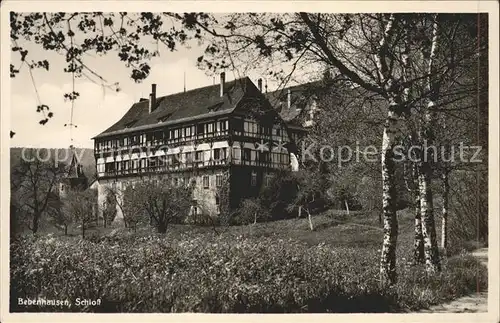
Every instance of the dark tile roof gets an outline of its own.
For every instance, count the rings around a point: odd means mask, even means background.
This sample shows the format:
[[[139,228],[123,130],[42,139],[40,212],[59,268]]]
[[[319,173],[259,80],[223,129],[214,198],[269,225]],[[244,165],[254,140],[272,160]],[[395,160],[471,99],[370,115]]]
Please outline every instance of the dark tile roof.
[[[326,92],[330,93],[332,86],[337,91],[349,96],[358,97],[362,95],[358,89],[354,89],[346,85],[345,79],[341,76],[338,76],[328,81],[322,80],[305,83],[288,87],[272,92],[266,93],[266,96],[276,110],[289,126],[300,126],[303,117],[306,112],[304,108],[310,99],[313,97],[321,96],[322,93]],[[291,108],[288,108],[287,97],[288,90],[290,90],[291,98]]]
[[[92,139],[138,130],[143,130],[164,125],[186,122],[200,118],[231,113],[237,106],[239,102],[243,97],[249,86],[256,87],[248,77],[225,82],[224,97],[220,97],[220,84],[217,84],[178,93],[157,98],[157,107],[149,114],[149,100],[141,100],[135,103],[120,120],[100,134]]]
[[[265,94],[270,102],[283,119],[290,125],[300,125],[300,117],[304,111],[304,107],[311,97],[315,95],[317,89],[323,85],[321,81],[316,81],[292,86],[271,92]],[[291,108],[288,108],[288,90],[290,90],[291,100]]]

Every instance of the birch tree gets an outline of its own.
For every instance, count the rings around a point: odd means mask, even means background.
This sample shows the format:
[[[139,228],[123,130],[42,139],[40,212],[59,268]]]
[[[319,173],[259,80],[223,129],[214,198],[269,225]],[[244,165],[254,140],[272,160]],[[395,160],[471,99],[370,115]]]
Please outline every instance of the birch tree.
[[[430,113],[449,104],[441,91],[439,103],[429,107],[429,102],[436,102],[435,86],[427,87],[428,83],[446,80],[459,64],[470,59],[471,52],[467,50],[454,55],[454,60],[443,59],[456,44],[453,28],[439,28],[447,41],[447,48],[434,46],[434,56],[439,50],[439,59],[419,58],[423,49],[432,48],[433,36],[433,14],[359,14],[354,15],[310,13],[301,12],[281,14],[233,14],[224,21],[224,28],[206,30],[218,40],[211,44],[217,49],[199,58],[201,64],[206,62],[213,69],[215,60],[220,64],[230,53],[233,61],[247,61],[254,66],[266,64],[285,85],[291,79],[295,70],[305,66],[317,64],[327,66],[360,87],[382,99],[385,103],[386,116],[381,137],[381,171],[383,186],[383,211],[384,235],[380,266],[381,282],[390,284],[396,281],[396,250],[398,227],[396,215],[396,200],[397,194],[395,173],[397,166],[394,160],[394,149],[402,133],[401,120],[416,112],[424,116],[427,108]],[[422,233],[427,241],[428,267],[430,271],[439,268],[434,246],[433,216],[430,212],[431,196],[429,173],[425,168],[419,175],[419,191],[426,193],[420,196],[420,204],[423,221]],[[471,15],[446,15],[445,25],[457,25],[461,31],[471,30]],[[270,62],[288,63],[291,71],[287,72],[269,66]],[[419,140],[430,135],[422,132]],[[468,46],[473,40],[472,36],[468,41]],[[438,40],[436,32],[435,45]]]
[[[441,271],[440,262],[437,244],[436,235],[435,223],[433,211],[433,196],[431,187],[432,173],[432,150],[427,150],[422,148],[420,161],[418,167],[419,172],[418,177],[422,234],[424,245],[424,253],[426,266],[428,271]],[[422,55],[427,61],[428,66],[427,81],[427,106],[423,106],[423,120],[419,135],[420,142],[432,146],[434,142],[433,124],[435,120],[433,108],[437,103],[439,91],[436,79],[437,75],[435,71],[436,66],[436,55],[439,43],[439,31],[438,14],[434,14],[432,21],[432,34],[431,38],[430,49],[423,49],[427,51]]]

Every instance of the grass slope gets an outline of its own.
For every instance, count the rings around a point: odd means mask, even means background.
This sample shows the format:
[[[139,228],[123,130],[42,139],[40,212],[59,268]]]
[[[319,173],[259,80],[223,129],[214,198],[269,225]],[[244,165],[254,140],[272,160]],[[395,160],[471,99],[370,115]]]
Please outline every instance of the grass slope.
[[[307,219],[293,219],[252,225],[217,228],[182,225],[172,225],[165,235],[157,235],[150,227],[143,227],[134,232],[123,229],[98,227],[87,233],[92,236],[85,240],[79,238],[77,229],[72,230],[71,236],[27,237],[13,244],[11,297],[33,297],[37,295],[73,299],[77,297],[102,298],[103,306],[82,308],[72,307],[70,311],[111,312],[364,312],[408,312],[439,303],[485,288],[487,281],[487,273],[474,258],[462,253],[443,260],[444,272],[430,277],[422,266],[411,266],[408,262],[412,253],[413,233],[413,217],[410,211],[399,211],[400,231],[398,242],[398,284],[391,289],[381,288],[378,284],[378,268],[382,236],[377,217],[358,213],[347,216],[344,212],[330,211],[314,217],[316,231],[309,231]],[[25,311],[29,309],[13,306],[12,311]],[[42,308],[51,311],[65,311],[61,308]]]

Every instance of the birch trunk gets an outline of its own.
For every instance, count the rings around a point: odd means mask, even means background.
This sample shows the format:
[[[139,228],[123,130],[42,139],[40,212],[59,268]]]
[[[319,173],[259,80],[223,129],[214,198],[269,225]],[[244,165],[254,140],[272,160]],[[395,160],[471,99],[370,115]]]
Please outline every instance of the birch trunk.
[[[349,213],[349,208],[347,200],[344,200],[345,205],[347,213],[348,216],[350,212]]]
[[[382,167],[383,193],[383,222],[384,232],[382,249],[381,253],[380,280],[382,284],[395,284],[397,280],[396,269],[396,250],[398,231],[398,223],[396,213],[396,194],[395,167],[394,152],[393,148],[395,144],[395,133],[397,129],[397,122],[398,116],[396,113],[398,107],[394,100],[390,105],[388,116],[383,134],[381,163]]]
[[[436,77],[434,62],[438,45],[438,14],[434,15],[431,46],[428,58],[428,74],[427,85],[429,92],[428,104],[424,109],[424,117],[420,140],[421,143],[427,143],[422,150],[421,166],[419,176],[419,184],[421,205],[422,225],[422,231],[424,243],[424,253],[427,272],[439,272],[441,269],[436,234],[435,223],[433,209],[433,198],[431,185],[432,171],[431,163],[434,158],[432,153],[432,149],[427,150],[427,146],[432,147],[434,136],[433,132],[434,122],[434,116],[433,109],[438,98],[438,86],[435,79]]]
[[[448,216],[449,194],[449,181],[448,176],[449,171],[445,169],[442,175],[443,187],[443,196],[442,215],[441,238],[441,246],[444,250],[445,249],[447,248],[448,240]]]
[[[314,231],[314,226],[312,220],[312,218],[310,213],[307,209],[305,210],[308,215],[308,219],[309,225],[311,231]]]
[[[432,191],[430,185],[431,182],[430,177],[430,171],[428,166],[424,166],[424,168],[419,175],[420,201],[421,214],[422,218],[422,233],[424,244],[424,252],[426,267],[428,272],[437,272],[441,270],[440,266],[440,262],[436,236],[436,233],[433,210],[433,202]]]

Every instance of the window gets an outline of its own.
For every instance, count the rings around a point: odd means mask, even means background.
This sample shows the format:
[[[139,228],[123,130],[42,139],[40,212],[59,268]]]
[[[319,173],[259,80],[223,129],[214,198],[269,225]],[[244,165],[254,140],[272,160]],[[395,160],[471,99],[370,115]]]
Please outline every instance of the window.
[[[213,123],[208,123],[207,126],[207,133],[212,133],[214,130]]]
[[[224,131],[227,130],[227,120],[223,121],[218,122],[220,123],[220,131]]]
[[[220,148],[216,148],[215,150],[214,148],[214,160],[216,160],[217,161],[222,159],[221,154],[221,150]]]
[[[281,135],[281,130],[282,129],[278,128],[276,130],[276,135],[279,136]]]
[[[241,149],[238,147],[233,147],[233,159],[237,160],[241,159]]]
[[[272,178],[272,175],[268,174],[267,174],[265,178],[265,185],[266,187],[270,186]]]
[[[203,176],[203,187],[204,189],[208,189],[209,187],[209,176]]]
[[[244,129],[244,124],[243,120],[239,119],[233,119],[231,125],[232,129],[237,132],[242,132]]]
[[[203,155],[204,157],[204,152],[202,151],[196,151],[196,161],[202,161],[204,160]]]
[[[252,172],[251,175],[251,186],[256,186],[257,184],[257,174],[256,172]]]
[[[251,149],[247,148],[245,148],[244,147],[243,152],[242,160],[246,161],[250,161],[251,159]]]
[[[202,134],[204,133],[204,124],[198,124],[197,127],[197,133],[201,135]]]
[[[215,203],[217,206],[220,205],[220,198],[219,194],[216,194],[215,197]]]
[[[262,162],[269,162],[270,160],[270,152],[266,151],[262,151],[261,153],[260,151],[259,157],[259,161]]]
[[[216,175],[216,185],[217,187],[221,187],[222,185],[222,175]]]
[[[155,143],[158,143],[163,141],[163,132],[159,131],[157,132],[155,132],[153,136],[153,139]]]
[[[186,129],[185,127],[185,135],[186,137],[190,137],[191,135],[191,127],[187,127]]]

